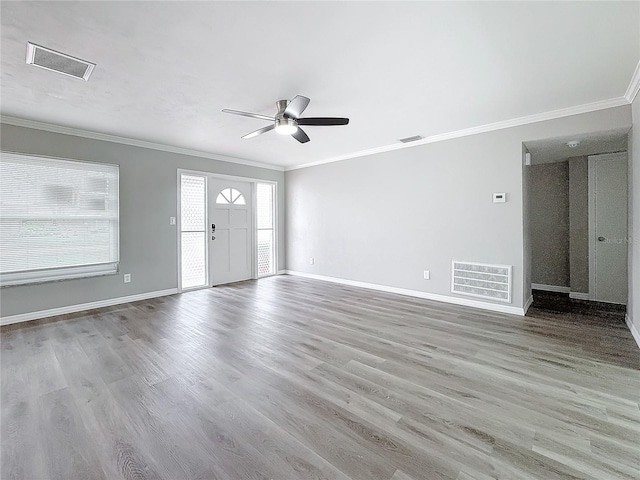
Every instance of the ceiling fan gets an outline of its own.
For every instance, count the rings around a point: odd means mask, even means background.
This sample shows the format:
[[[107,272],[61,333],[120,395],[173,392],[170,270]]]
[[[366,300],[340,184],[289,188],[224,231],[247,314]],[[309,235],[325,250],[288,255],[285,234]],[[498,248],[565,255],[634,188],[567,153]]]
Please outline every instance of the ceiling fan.
[[[276,102],[277,110],[275,117],[242,111],[227,109],[223,109],[222,112],[271,121],[273,123],[241,137],[244,139],[252,138],[275,129],[276,132],[283,135],[290,135],[301,143],[305,143],[311,141],[308,136],[300,127],[301,125],[316,126],[323,126],[346,125],[350,122],[348,118],[323,117],[315,117],[299,118],[310,102],[309,98],[299,95],[291,100],[280,100]]]

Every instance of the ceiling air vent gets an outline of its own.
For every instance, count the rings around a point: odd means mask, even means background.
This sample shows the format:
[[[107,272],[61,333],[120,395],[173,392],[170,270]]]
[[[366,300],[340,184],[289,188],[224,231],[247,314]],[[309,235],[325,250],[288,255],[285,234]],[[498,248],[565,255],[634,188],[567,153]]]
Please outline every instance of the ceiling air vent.
[[[34,44],[28,42],[27,46],[26,63],[34,65],[48,70],[53,71],[69,76],[87,81],[93,71],[95,64]]]
[[[423,139],[425,137],[423,137],[419,135],[415,135],[417,136],[408,137],[400,139],[398,140],[403,143],[408,143]]]

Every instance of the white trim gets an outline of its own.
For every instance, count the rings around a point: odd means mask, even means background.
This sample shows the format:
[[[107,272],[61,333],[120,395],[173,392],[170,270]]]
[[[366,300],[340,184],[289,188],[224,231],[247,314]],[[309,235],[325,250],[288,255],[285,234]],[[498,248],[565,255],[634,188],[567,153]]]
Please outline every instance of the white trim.
[[[532,289],[537,290],[553,292],[562,293],[570,293],[570,287],[561,286],[553,285],[540,284],[536,283],[532,283],[531,286]]]
[[[525,312],[523,308],[485,302],[464,298],[431,293],[363,282],[327,276],[289,270],[285,270],[286,274],[312,279],[368,289],[403,295],[437,301],[447,303],[493,311],[521,316],[524,316]]]
[[[240,158],[211,153],[193,149],[167,145],[124,137],[96,132],[70,127],[61,126],[48,123],[2,115],[0,121],[5,124],[22,127],[29,128],[85,138],[122,144],[132,146],[151,149],[173,153],[217,160],[219,161],[244,165],[273,170],[284,171],[284,167],[282,166],[253,161]]]
[[[582,300],[590,300],[590,296],[589,293],[575,292],[570,292],[569,294],[569,298],[573,299]]]
[[[596,224],[595,226],[596,210],[595,197],[596,187],[595,156],[588,156],[588,163],[588,245],[589,279],[588,291],[589,300],[594,300],[596,296]]]
[[[405,144],[400,142],[337,156],[296,166],[285,167],[284,171],[290,171],[360,157],[427,144],[483,133],[544,121],[550,120],[622,106],[628,105],[629,101],[624,96],[612,99],[546,112],[478,126],[460,130],[429,136],[417,141]]]
[[[483,133],[586,113],[627,105],[631,103],[640,88],[640,74],[637,68],[625,96],[516,118],[449,132],[429,136],[417,141],[408,143],[394,143],[324,159],[299,165],[289,166],[280,166],[186,148],[173,146],[91,131],[2,115],[0,121],[6,124],[99,140],[181,154],[213,159],[220,161],[280,171],[290,171],[355,158],[463,137]]]
[[[278,201],[278,183],[274,181],[262,181],[260,180],[253,183],[254,207],[255,211],[254,220],[255,242],[255,258],[254,267],[255,273],[254,278],[256,279],[276,275],[279,261],[278,248]],[[273,267],[273,273],[261,276],[258,273],[258,254],[257,250],[258,246],[258,232],[259,232],[257,215],[258,211],[257,200],[257,189],[258,183],[271,184],[273,188],[272,193],[272,225],[271,229],[273,234],[273,256],[272,261],[274,262]],[[265,231],[270,229],[261,229]]]
[[[625,315],[625,320],[628,327],[631,332],[634,339],[639,347],[640,347],[640,333],[636,328],[631,319],[631,318],[628,313],[626,314]]]
[[[287,274],[287,270],[286,270],[282,269],[284,270],[279,270],[277,271],[277,275],[282,275]]]
[[[60,315],[72,313],[115,305],[171,295],[178,293],[176,288],[162,290],[133,295],[86,303],[67,306],[15,315],[0,317],[0,325],[6,325],[34,320]]]
[[[177,204],[176,215],[176,238],[177,254],[176,259],[177,263],[176,267],[177,275],[176,281],[177,286],[177,293],[183,293],[182,284],[182,264],[181,225],[182,221],[181,216],[181,197],[182,175],[178,168],[176,182],[177,180],[176,199]]]
[[[525,303],[523,309],[525,316],[526,314],[533,303],[534,300],[533,295],[530,295],[530,296],[526,302]]]
[[[640,61],[639,61],[625,94],[625,98],[629,103],[633,103],[634,100],[640,90]]]

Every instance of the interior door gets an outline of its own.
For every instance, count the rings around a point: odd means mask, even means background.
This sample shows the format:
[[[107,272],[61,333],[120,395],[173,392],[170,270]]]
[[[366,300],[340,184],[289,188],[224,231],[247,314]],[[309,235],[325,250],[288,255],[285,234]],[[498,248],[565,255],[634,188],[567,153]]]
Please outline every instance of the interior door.
[[[214,178],[210,181],[211,189],[209,211],[210,278],[212,286],[245,280],[253,278],[253,267],[252,263],[253,239],[252,184],[248,182],[230,181]]]
[[[623,153],[589,156],[590,197],[591,202],[590,218],[591,251],[595,253],[591,266],[593,270],[591,277],[593,285],[592,296],[593,300],[626,305],[628,284],[627,271],[627,244],[628,240],[627,223],[627,177],[628,173],[627,154]]]

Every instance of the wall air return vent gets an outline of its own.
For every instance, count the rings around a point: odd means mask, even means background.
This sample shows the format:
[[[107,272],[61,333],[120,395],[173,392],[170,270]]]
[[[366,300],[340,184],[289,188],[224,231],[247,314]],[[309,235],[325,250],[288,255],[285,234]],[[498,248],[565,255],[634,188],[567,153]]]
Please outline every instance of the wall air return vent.
[[[408,143],[420,140],[425,138],[419,135],[415,135],[417,136],[408,137],[400,139],[398,140],[403,143]]]
[[[483,263],[452,261],[452,292],[467,295],[503,302],[511,303],[511,283],[512,266],[483,264]]]
[[[27,42],[26,63],[69,76],[87,81],[93,71],[95,64],[34,44]]]

